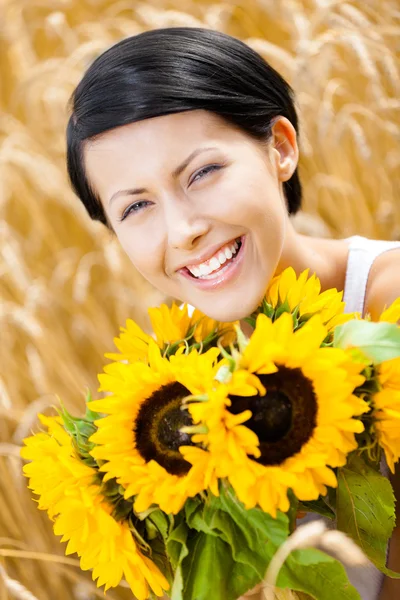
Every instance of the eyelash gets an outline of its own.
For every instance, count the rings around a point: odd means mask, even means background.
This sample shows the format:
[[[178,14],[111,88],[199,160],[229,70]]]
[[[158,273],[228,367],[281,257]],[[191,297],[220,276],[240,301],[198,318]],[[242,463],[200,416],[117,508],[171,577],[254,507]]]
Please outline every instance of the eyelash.
[[[194,182],[197,176],[204,172],[208,173],[218,169],[222,168],[222,165],[214,164],[204,167],[197,172],[193,178],[190,183],[191,184]]]
[[[149,204],[149,202],[145,200],[141,200],[139,201],[134,203],[127,207],[127,208],[123,213],[117,220],[120,222],[124,221],[129,215],[132,212],[138,212],[141,208],[145,208],[141,205],[145,205]]]
[[[131,212],[137,212],[141,210],[144,206],[150,203],[145,200],[141,200],[134,203],[127,207],[127,208],[123,213],[118,219],[119,223],[123,221],[129,216]],[[190,182],[189,186],[196,180],[197,176],[203,173],[207,174],[214,171],[214,170],[218,170],[222,168],[223,165],[213,164],[202,168],[198,171]]]

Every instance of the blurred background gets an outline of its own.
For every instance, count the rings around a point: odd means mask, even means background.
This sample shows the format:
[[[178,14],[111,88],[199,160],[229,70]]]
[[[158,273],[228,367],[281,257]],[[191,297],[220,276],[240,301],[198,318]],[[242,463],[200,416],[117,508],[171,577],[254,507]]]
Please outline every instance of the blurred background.
[[[227,0],[223,3],[204,0],[0,0],[0,161],[1,251],[0,510],[0,600],[19,598],[27,600],[85,600],[105,596],[91,581],[90,573],[80,572],[75,556],[67,559],[46,515],[38,511],[22,477],[19,450],[22,441],[37,425],[37,412],[52,413],[60,398],[75,415],[83,410],[87,386],[96,394],[98,373],[106,362],[103,353],[113,350],[113,338],[129,316],[147,328],[146,308],[164,299],[139,276],[103,225],[91,222],[67,184],[64,150],[64,132],[68,114],[67,101],[84,70],[98,54],[121,38],[154,28],[179,25],[215,28],[240,38],[259,52],[288,80],[296,92],[301,122],[301,151],[300,170],[305,196],[304,210],[294,219],[298,230],[310,235],[344,237],[356,234],[383,239],[400,239],[400,43],[400,6],[398,0]],[[121,586],[106,595],[112,600],[130,598],[129,591]]]

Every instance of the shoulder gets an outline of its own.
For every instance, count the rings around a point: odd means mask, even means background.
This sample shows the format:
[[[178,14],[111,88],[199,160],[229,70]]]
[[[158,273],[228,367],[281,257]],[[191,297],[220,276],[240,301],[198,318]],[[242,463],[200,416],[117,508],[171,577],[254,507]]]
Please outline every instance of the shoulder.
[[[400,248],[396,248],[385,252],[376,258],[371,268],[366,291],[365,304],[365,312],[370,314],[373,320],[378,320],[381,312],[400,296]]]

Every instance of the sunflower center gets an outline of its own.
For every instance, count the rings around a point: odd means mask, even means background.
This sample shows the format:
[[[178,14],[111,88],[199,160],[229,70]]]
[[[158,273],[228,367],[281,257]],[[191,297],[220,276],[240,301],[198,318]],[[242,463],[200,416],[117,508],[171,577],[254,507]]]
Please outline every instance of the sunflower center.
[[[306,378],[300,369],[290,369],[281,365],[276,373],[257,376],[268,391],[265,396],[254,396],[246,397],[231,395],[230,397],[232,404],[229,410],[234,414],[238,414],[245,410],[250,410],[253,416],[243,424],[253,431],[259,438],[261,455],[256,461],[264,465],[278,465],[288,458],[298,453],[311,436],[316,425],[317,407],[317,402],[312,382]]]
[[[136,445],[139,452],[146,462],[154,460],[166,469],[170,474],[183,475],[189,471],[191,464],[187,462],[179,451],[179,447],[185,445],[193,445],[190,435],[179,430],[183,427],[193,425],[192,419],[187,411],[181,410],[181,403],[183,398],[190,395],[190,391],[184,386],[178,382],[174,382],[161,387],[145,400],[141,406],[136,420],[135,429]]]

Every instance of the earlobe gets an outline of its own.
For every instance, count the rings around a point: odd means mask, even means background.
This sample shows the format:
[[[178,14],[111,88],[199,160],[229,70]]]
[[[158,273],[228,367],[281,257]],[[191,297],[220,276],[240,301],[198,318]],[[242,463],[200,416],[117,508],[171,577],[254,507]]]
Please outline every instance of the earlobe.
[[[279,117],[275,122],[272,128],[272,133],[273,139],[272,143],[276,162],[276,166],[279,178],[282,182],[289,180],[293,174],[297,166],[299,153],[298,149],[296,132],[293,126],[287,118],[283,117]]]

